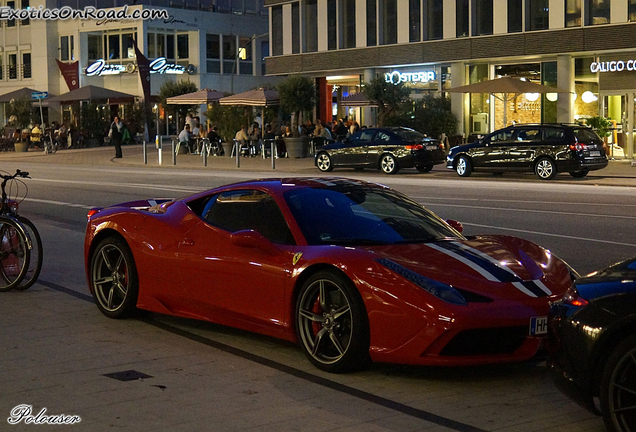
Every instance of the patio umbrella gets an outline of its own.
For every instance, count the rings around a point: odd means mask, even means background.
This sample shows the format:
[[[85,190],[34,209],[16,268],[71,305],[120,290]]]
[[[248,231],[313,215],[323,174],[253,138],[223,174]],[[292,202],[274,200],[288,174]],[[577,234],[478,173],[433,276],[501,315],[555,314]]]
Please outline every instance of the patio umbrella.
[[[129,94],[92,85],[88,85],[71,91],[49,99],[49,101],[64,103],[79,101],[108,100],[111,103],[123,102],[128,101],[133,101],[136,96]]]
[[[252,90],[219,99],[220,105],[244,105],[249,106],[264,107],[278,105],[280,104],[280,99],[277,90],[266,90],[261,88],[261,89]]]
[[[219,99],[223,98],[223,93],[218,91],[207,88],[198,91],[173,97],[167,99],[167,104],[181,104],[185,105],[206,104],[219,101]]]
[[[368,100],[366,96],[362,93],[355,93],[341,99],[341,103],[343,106],[354,107],[376,107],[378,105]]]
[[[499,78],[453,88],[446,90],[451,93],[489,93],[504,103],[504,116],[503,121],[505,127],[507,124],[507,102],[524,93],[570,93],[570,92],[559,88],[538,84],[512,77],[505,77]],[[496,94],[503,94],[502,98],[496,95]]]
[[[39,91],[37,90],[26,87],[22,88],[2,95],[0,95],[0,103],[5,103],[9,102],[13,99],[31,99],[33,93]]]

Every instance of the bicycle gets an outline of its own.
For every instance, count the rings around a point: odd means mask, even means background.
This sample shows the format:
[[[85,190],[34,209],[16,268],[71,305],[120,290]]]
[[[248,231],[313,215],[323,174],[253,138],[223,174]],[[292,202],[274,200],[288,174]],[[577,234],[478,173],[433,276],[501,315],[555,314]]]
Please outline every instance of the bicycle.
[[[12,289],[25,290],[32,286],[39,276],[42,267],[43,249],[40,235],[34,224],[25,217],[18,215],[19,202],[13,199],[9,199],[6,190],[6,183],[17,178],[30,178],[29,173],[17,170],[15,174],[0,175],[3,180],[0,186],[2,194],[2,201],[0,205],[0,291],[8,291]],[[16,180],[19,182],[26,186],[21,180]]]
[[[58,148],[58,145],[56,140],[55,143],[50,133],[45,133],[47,134],[42,134],[41,139],[44,149],[44,153],[49,154],[53,154],[57,152]]]

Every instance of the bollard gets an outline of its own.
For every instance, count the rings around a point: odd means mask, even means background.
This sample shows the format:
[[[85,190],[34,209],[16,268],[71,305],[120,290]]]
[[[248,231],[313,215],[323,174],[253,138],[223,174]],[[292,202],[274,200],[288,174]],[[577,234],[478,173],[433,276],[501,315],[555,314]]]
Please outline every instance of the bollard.
[[[176,144],[175,146],[176,140],[174,139],[172,139],[172,151],[171,149],[172,157],[172,164],[175,165],[176,165]]]
[[[143,140],[143,148],[142,146],[143,152],[143,158],[144,164],[147,164],[147,151],[146,144],[147,144],[145,140]]]
[[[237,141],[235,141],[236,162],[236,167],[239,168],[240,168],[240,143]]]
[[[271,153],[270,151],[271,159],[272,169],[275,169],[275,160],[276,150],[275,152],[276,145],[274,141],[272,142],[271,143]]]
[[[202,152],[204,164],[207,168],[207,150],[204,144],[202,147]]]

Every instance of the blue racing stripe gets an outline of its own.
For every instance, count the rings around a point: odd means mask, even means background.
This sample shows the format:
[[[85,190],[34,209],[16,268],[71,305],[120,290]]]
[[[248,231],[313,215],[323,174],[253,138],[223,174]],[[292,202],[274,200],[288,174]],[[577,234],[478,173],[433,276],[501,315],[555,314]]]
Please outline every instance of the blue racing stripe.
[[[507,269],[505,269],[475,254],[470,252],[470,250],[462,248],[455,244],[448,242],[439,242],[435,244],[440,247],[453,252],[457,254],[479,266],[497,278],[501,282],[508,283],[524,281],[520,277],[514,274]]]

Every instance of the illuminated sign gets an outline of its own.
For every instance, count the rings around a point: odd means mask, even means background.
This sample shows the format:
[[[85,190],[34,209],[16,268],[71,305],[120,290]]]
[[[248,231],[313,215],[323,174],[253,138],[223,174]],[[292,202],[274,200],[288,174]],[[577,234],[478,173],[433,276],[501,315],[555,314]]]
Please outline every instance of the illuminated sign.
[[[160,57],[152,61],[149,65],[150,69],[150,73],[171,74],[182,74],[186,72],[186,67],[180,65],[168,63],[164,57]]]
[[[129,63],[125,65],[117,64],[107,64],[104,59],[99,59],[87,67],[85,72],[87,76],[93,76],[116,75],[127,72],[131,73],[135,72],[136,68],[135,64]],[[163,56],[152,61],[149,65],[150,73],[169,74],[182,74],[186,73],[193,74],[196,70],[193,65],[190,65],[186,68],[185,66],[169,63],[167,61]]]
[[[416,83],[426,83],[430,81],[434,81],[436,79],[436,75],[434,71],[407,72],[403,73],[398,71],[394,71],[389,73],[385,73],[385,81],[396,85],[402,82],[403,83],[409,82]]]
[[[119,64],[106,64],[103,59],[99,59],[90,65],[86,69],[86,75],[91,76],[114,75],[122,73],[126,71],[126,66]]]
[[[590,66],[590,70],[592,73],[603,72],[617,72],[626,70],[629,71],[636,71],[636,60],[630,60],[626,61],[620,60],[618,61],[592,62]]]

